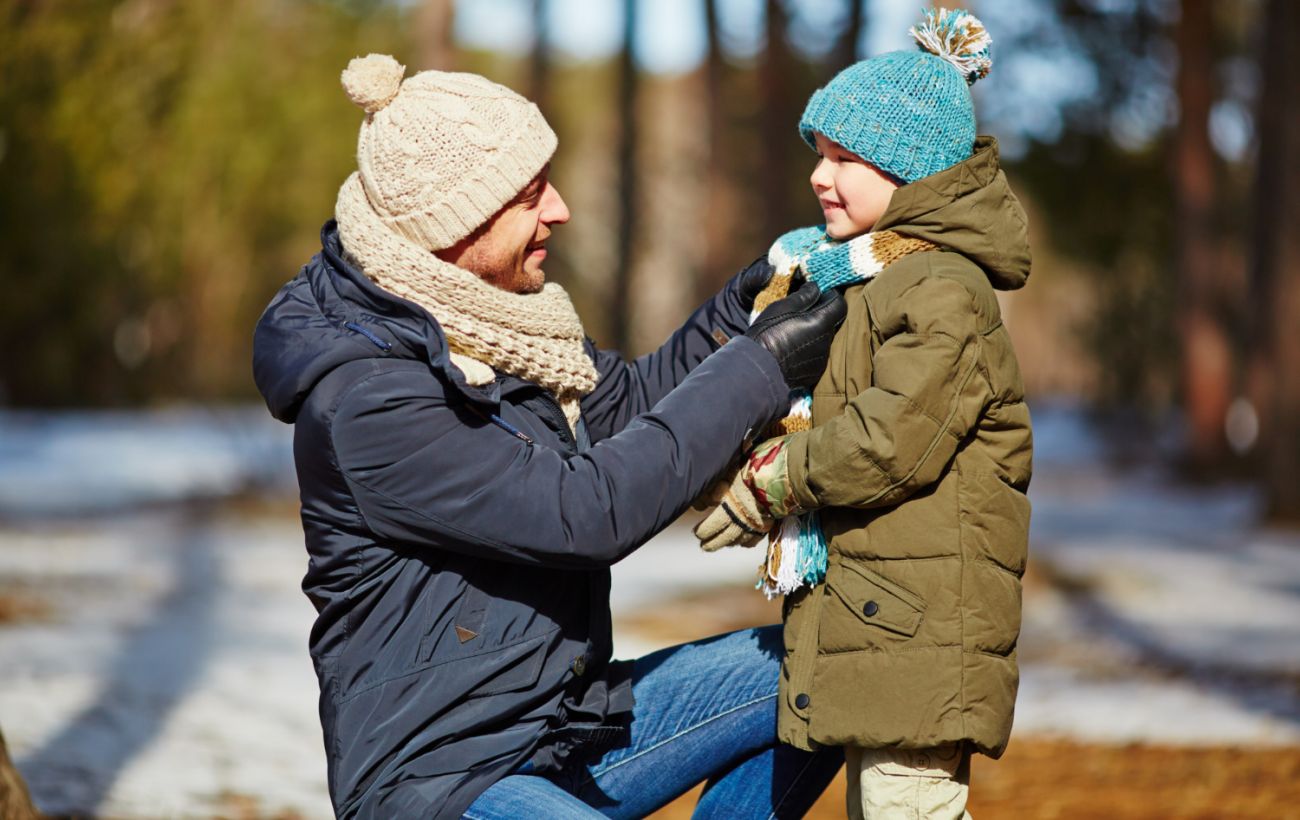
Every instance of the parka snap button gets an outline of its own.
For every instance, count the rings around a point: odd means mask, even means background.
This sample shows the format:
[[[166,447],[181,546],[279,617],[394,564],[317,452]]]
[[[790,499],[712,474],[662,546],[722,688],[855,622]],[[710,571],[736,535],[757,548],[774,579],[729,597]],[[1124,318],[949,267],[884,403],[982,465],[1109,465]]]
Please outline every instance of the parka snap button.
[[[810,697],[806,694],[801,693],[796,696],[795,703],[796,708],[803,709],[807,708],[810,703]]]
[[[874,616],[879,610],[878,604],[874,601],[868,601],[863,607],[864,614],[869,617]]]
[[[585,656],[578,656],[571,662],[571,668],[575,675],[580,677],[584,675],[586,668],[586,660]]]

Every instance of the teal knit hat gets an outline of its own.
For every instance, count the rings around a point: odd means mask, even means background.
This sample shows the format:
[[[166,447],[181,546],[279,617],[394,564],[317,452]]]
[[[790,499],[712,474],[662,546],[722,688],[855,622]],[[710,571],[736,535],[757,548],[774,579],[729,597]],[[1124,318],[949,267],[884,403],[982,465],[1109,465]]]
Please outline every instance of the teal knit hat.
[[[990,39],[982,23],[967,11],[940,9],[927,11],[923,22],[909,30],[920,50],[891,52],[848,66],[810,98],[799,124],[801,137],[815,149],[814,132],[820,133],[902,182],[909,183],[951,167],[971,156],[976,133],[973,105],[968,86],[988,74],[991,64],[989,53]]]

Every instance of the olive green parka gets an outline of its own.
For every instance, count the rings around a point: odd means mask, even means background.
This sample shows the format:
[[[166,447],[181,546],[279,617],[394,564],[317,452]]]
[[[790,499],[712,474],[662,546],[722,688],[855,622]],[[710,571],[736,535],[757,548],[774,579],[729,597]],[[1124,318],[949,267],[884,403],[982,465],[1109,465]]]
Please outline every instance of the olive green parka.
[[[964,740],[979,751],[998,758],[1008,741],[1018,681],[1016,653],[1028,535],[1032,438],[1021,376],[994,290],[1021,288],[1031,268],[1025,215],[999,167],[996,141],[981,136],[967,162],[898,189],[876,226],[933,241],[944,249],[905,256],[865,284],[847,289],[848,315],[831,348],[829,367],[812,392],[813,429],[789,438],[788,470],[795,498],[804,509],[818,509],[830,545],[826,582],[787,597],[779,722],[780,739],[801,748],[825,745],[922,749]]]

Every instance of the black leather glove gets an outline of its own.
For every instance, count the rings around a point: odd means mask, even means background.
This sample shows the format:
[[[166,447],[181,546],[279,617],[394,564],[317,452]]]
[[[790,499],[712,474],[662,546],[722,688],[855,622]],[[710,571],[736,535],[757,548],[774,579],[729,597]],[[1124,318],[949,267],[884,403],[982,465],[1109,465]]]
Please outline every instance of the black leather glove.
[[[745,334],[759,343],[775,357],[790,388],[811,388],[821,376],[827,364],[830,344],[837,329],[846,317],[847,307],[841,294],[835,289],[823,294],[815,283],[806,282],[794,293],[772,304],[759,315]]]
[[[759,257],[733,277],[734,286],[742,307],[747,312],[752,310],[757,296],[770,281],[775,269],[768,263],[766,255]]]

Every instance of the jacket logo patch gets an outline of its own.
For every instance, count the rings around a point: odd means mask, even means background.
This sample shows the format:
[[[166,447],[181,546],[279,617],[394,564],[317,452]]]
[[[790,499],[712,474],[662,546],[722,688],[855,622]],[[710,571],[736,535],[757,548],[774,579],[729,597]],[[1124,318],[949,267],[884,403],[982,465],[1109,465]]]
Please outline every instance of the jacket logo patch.
[[[478,633],[464,627],[457,625],[455,631],[459,639],[462,644],[478,636]]]

